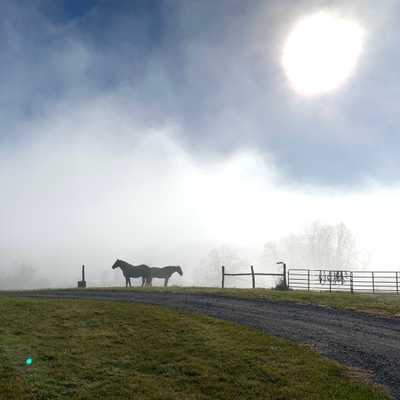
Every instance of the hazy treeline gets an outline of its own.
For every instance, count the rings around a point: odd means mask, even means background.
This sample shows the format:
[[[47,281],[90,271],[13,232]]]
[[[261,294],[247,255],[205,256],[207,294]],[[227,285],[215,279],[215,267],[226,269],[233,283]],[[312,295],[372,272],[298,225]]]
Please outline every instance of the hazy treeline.
[[[0,289],[5,290],[22,289],[26,289],[43,288],[50,287],[50,281],[45,277],[41,275],[38,269],[30,265],[26,264],[18,264],[2,272],[0,279]]]
[[[258,254],[247,253],[242,250],[226,245],[213,248],[197,265],[182,265],[184,273],[183,277],[173,276],[171,280],[171,284],[190,286],[219,286],[221,282],[221,266],[225,265],[229,272],[249,272],[249,265],[254,265],[256,270],[260,272],[279,272],[282,268],[275,263],[281,260],[286,262],[289,268],[354,269],[365,266],[367,262],[363,260],[357,248],[355,238],[351,231],[343,223],[332,225],[314,222],[302,232],[288,235],[277,240],[267,242]],[[0,280],[0,289],[25,289],[51,287],[55,285],[74,287],[80,276],[80,267],[76,266],[76,280],[64,279],[54,282],[34,266],[27,264],[17,264],[7,269],[3,274]],[[111,264],[109,269],[99,269],[94,266],[88,266],[86,279],[91,286],[121,286],[124,282],[120,271],[111,271]],[[249,277],[236,277],[229,280],[229,286],[242,287],[249,287]],[[273,286],[278,279],[272,278],[258,278],[258,286]],[[162,284],[162,281],[155,280],[154,285]],[[134,285],[138,283],[133,281]]]
[[[305,268],[342,269],[346,268],[353,269],[364,265],[366,261],[362,260],[362,256],[357,249],[355,237],[350,230],[345,224],[341,223],[335,225],[323,224],[318,222],[314,222],[301,233],[297,234],[291,234],[277,241],[272,241],[265,244],[264,249],[263,257],[266,263],[271,263],[277,260],[283,260],[290,266],[296,268]]]
[[[280,272],[282,268],[275,263],[281,260],[285,262],[289,268],[336,269],[355,269],[367,266],[367,262],[357,248],[355,236],[344,223],[334,224],[323,224],[316,221],[307,227],[303,232],[296,234],[290,234],[276,241],[270,241],[266,243],[260,255],[251,259],[247,257],[242,257],[238,251],[227,246],[223,246],[213,249],[201,263],[201,277],[198,284],[208,286],[219,286],[221,281],[221,265],[225,266],[228,272],[234,273],[241,272],[249,272],[249,266],[254,264],[256,272]],[[230,279],[230,285],[249,287],[249,277],[235,277]],[[274,285],[278,278],[257,278],[268,286]]]

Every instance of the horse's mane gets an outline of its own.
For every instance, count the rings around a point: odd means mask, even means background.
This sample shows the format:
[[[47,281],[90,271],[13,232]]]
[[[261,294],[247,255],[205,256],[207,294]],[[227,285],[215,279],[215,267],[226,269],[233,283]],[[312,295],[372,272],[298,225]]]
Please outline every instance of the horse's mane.
[[[140,267],[145,267],[150,268],[149,266],[145,264],[133,265],[127,262],[122,260],[118,260],[119,263],[126,267],[133,267],[131,268]]]
[[[129,267],[133,267],[133,265],[123,260],[118,259],[117,262],[123,266]]]

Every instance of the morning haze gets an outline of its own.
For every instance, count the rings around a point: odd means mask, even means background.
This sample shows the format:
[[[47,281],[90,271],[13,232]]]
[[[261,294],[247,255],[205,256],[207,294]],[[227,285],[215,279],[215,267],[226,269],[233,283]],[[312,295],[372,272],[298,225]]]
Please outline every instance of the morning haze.
[[[398,266],[396,228],[400,222],[397,209],[400,198],[398,178],[399,117],[394,108],[398,98],[397,72],[400,67],[397,54],[399,27],[393,19],[400,5],[394,1],[337,1],[268,1],[166,1],[104,2],[57,2],[41,1],[26,3],[7,1],[1,3],[1,62],[0,201],[0,288],[76,286],[82,264],[87,265],[87,280],[93,284],[123,285],[120,273],[110,270],[116,258],[150,266],[181,265],[185,274],[171,278],[171,285],[218,285],[220,263],[231,263],[236,269],[253,264],[263,271],[276,268],[274,256],[306,264],[316,259],[296,257],[297,246],[288,247],[288,237],[300,237],[319,221],[320,226],[336,227],[343,223],[355,240],[358,256],[351,259],[354,267],[370,266],[376,269]],[[282,52],[289,34],[300,18],[321,11],[357,22],[362,29],[362,49],[348,78],[332,91],[307,96],[296,91],[282,65]],[[272,242],[276,253],[265,254]]]

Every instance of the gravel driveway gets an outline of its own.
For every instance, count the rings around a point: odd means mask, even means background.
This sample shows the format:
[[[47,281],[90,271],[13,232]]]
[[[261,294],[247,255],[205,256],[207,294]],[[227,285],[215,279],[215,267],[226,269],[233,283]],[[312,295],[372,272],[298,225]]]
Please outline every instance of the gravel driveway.
[[[209,295],[136,292],[86,291],[60,291],[20,292],[12,292],[13,295],[29,297],[90,299],[125,301],[161,305],[180,310],[195,312],[252,327],[271,335],[277,336],[311,346],[325,356],[350,366],[370,370],[375,377],[376,382],[387,386],[396,399],[400,399],[400,319],[377,316],[349,311],[341,311],[310,305],[264,300],[247,300]]]

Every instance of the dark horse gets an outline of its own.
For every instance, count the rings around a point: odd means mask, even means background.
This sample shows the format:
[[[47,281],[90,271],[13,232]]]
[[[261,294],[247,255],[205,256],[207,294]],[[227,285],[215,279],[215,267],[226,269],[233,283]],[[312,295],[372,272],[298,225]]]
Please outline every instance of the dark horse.
[[[117,259],[112,267],[113,270],[119,267],[121,269],[126,281],[126,287],[132,287],[131,283],[130,278],[137,278],[142,277],[142,288],[145,284],[147,285],[151,285],[151,274],[150,267],[144,264],[134,266],[124,261]]]
[[[150,284],[151,286],[152,279],[155,278],[164,279],[164,286],[166,287],[168,284],[169,279],[173,273],[177,272],[178,274],[182,276],[183,274],[182,270],[180,266],[165,266],[167,267],[160,268],[154,267],[150,268],[151,272],[151,277]]]

